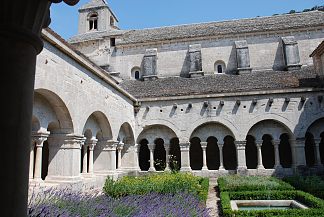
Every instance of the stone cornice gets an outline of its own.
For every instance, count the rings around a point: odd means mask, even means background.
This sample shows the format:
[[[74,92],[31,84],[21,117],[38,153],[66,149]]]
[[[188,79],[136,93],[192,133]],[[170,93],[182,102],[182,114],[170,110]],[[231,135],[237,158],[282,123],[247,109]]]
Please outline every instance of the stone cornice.
[[[141,98],[137,100],[140,102],[146,102],[165,101],[181,100],[194,99],[217,98],[232,97],[242,97],[259,95],[280,94],[287,94],[304,93],[308,93],[324,91],[324,88],[288,88],[286,89],[265,90],[249,91],[239,92],[225,93],[205,94],[191,95],[175,96],[157,97],[153,97]]]

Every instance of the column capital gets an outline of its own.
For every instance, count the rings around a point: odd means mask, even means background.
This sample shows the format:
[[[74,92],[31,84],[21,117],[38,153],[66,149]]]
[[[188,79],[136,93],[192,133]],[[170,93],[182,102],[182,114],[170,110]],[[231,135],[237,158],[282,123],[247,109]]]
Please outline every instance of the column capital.
[[[318,146],[319,146],[320,142],[321,144],[322,139],[320,138],[314,138],[315,145]]]
[[[93,150],[95,145],[97,144],[98,140],[99,139],[93,138],[89,139],[87,139],[84,144],[84,145],[89,146],[89,149],[92,150]]]
[[[123,150],[123,149],[125,145],[124,143],[120,142],[119,144],[118,142],[117,148],[119,151]]]
[[[105,139],[100,139],[102,140],[98,141],[97,145],[101,147],[103,149],[101,150],[108,151],[116,151],[117,146],[119,143],[119,142],[115,140]]]
[[[180,142],[179,145],[181,151],[183,151],[188,150],[189,152],[190,146],[190,142]]]
[[[205,142],[200,142],[201,147],[202,149],[206,149],[207,148],[207,144],[209,143]]]
[[[272,140],[273,147],[274,146],[279,146],[279,145],[281,141],[278,139],[274,139],[276,140]]]
[[[218,147],[222,149],[224,145],[223,143],[217,143]]]
[[[45,132],[32,132],[32,139],[36,144],[37,147],[41,147],[43,146],[43,142],[46,141],[50,134],[51,133],[47,131]]]
[[[234,141],[235,145],[238,150],[241,149],[245,150],[246,142],[246,140],[242,140],[238,141]]]
[[[152,144],[147,144],[150,151],[154,150],[156,145],[155,143],[150,143]]]
[[[289,139],[289,141],[292,145],[293,143],[295,147],[305,147],[305,138],[298,138],[294,139]]]

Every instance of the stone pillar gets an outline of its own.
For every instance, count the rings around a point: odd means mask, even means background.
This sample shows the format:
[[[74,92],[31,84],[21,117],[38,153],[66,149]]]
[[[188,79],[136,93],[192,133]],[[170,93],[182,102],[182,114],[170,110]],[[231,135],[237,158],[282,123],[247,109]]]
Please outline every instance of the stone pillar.
[[[52,135],[48,138],[49,146],[50,146],[49,153],[49,158],[53,160],[49,163],[48,175],[46,179],[52,181],[60,181],[79,182],[81,179],[80,169],[81,167],[81,148],[85,141],[85,138],[81,135],[70,134],[62,133],[50,134]]]
[[[91,140],[86,141],[86,144],[89,148],[89,169],[88,173],[91,175],[93,175],[93,154],[94,148],[98,141],[97,139],[93,138],[89,139]]]
[[[83,145],[82,161],[82,173],[84,174],[88,173],[88,150],[87,152],[88,148],[88,145],[86,144]]]
[[[294,169],[306,167],[305,150],[305,138],[299,138],[295,139],[291,139],[289,140],[291,145],[292,151],[292,166]]]
[[[36,154],[35,163],[34,176],[34,180],[40,181],[41,180],[42,164],[42,150],[44,141],[47,140],[49,133],[50,132],[47,132],[43,133],[33,133],[32,135],[34,142],[35,140],[36,146]]]
[[[275,162],[274,169],[282,169],[282,167],[280,161],[279,148],[280,140],[274,140],[272,141],[274,148]]]
[[[181,154],[181,166],[180,171],[191,171],[190,162],[190,153],[189,155],[190,147],[190,142],[181,142],[179,143]]]
[[[156,171],[154,165],[154,154],[155,144],[153,143],[149,144],[148,143],[148,147],[150,152],[150,166],[149,171]]]
[[[265,169],[263,165],[262,154],[262,145],[263,141],[256,141],[257,152],[258,162],[257,169]]]
[[[199,44],[195,44],[193,45],[189,45],[189,49],[190,65],[189,76],[192,77],[199,77],[204,75],[204,73],[202,70],[202,60],[201,49],[201,45]]]
[[[105,174],[109,172],[117,170],[116,169],[116,152],[117,146],[119,142],[108,138],[104,138],[99,141],[98,141],[96,146],[96,150],[95,150],[97,154],[96,163],[95,167],[96,173],[99,172]]]
[[[206,150],[207,146],[207,142],[200,142],[201,147],[203,151],[203,165],[202,170],[208,170],[207,163],[207,158],[206,154],[207,156]]]
[[[237,173],[240,174],[245,175],[247,172],[246,159],[245,152],[246,140],[241,140],[243,141],[235,141],[236,148],[237,152],[237,162],[238,164],[237,169]]]
[[[169,171],[171,170],[170,167],[170,158],[169,154],[170,150],[170,144],[165,143],[164,145],[166,153],[166,166],[165,171]]]
[[[218,143],[219,152],[220,162],[219,170],[225,170],[223,160],[224,162],[223,157],[223,148],[224,144],[220,143]]]
[[[35,74],[36,56],[41,52],[43,45],[40,35],[42,29],[48,26],[50,22],[49,15],[49,8],[52,1],[36,0],[26,0],[22,1],[2,0],[0,10],[1,15],[0,26],[0,47],[3,52],[0,59],[1,71],[3,75],[1,79],[2,83],[0,91],[0,97],[6,104],[2,109],[3,115],[1,123],[1,132],[2,144],[6,151],[1,157],[2,174],[6,174],[0,178],[6,185],[1,192],[2,197],[7,199],[2,202],[1,215],[6,216],[19,217],[26,216],[27,211],[29,172],[31,133],[31,128]],[[72,4],[71,0],[64,0],[68,2]]]
[[[153,80],[158,78],[157,75],[157,49],[155,48],[153,49],[146,49],[143,60],[143,76],[144,80]]]
[[[34,155],[35,141],[36,140],[32,139],[30,152],[30,156],[29,171],[29,179],[33,179],[34,175]]]
[[[315,145],[314,152],[315,162],[315,166],[318,167],[323,167],[322,162],[321,164],[320,148],[321,139],[320,138],[318,139],[314,139]]]
[[[121,167],[122,163],[121,164],[122,156],[122,151],[124,147],[124,143],[120,142],[117,147],[118,155],[118,163],[117,167],[120,171]]]
[[[288,71],[292,70],[296,70],[301,68],[300,59],[299,53],[298,44],[294,37],[295,36],[288,36],[286,37],[282,37],[281,40],[282,38],[283,51],[286,68]]]
[[[250,62],[249,51],[248,45],[246,40],[243,40],[239,41],[235,41],[236,54],[237,62],[237,68],[238,74],[244,74],[251,73],[252,69],[250,66]]]

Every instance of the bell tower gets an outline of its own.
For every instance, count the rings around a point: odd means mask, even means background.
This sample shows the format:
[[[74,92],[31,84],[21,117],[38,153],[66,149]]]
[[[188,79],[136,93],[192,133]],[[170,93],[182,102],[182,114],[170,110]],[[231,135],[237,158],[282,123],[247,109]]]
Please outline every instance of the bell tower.
[[[117,24],[118,24],[118,20],[117,18],[108,5],[105,0],[90,0],[89,2],[79,8],[79,19],[78,34],[82,34],[90,32],[101,31],[108,31],[112,29],[118,29]]]

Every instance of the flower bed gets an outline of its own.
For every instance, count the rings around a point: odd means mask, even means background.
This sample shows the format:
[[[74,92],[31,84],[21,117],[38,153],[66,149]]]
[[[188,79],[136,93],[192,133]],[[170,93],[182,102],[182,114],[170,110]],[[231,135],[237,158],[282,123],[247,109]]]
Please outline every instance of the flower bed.
[[[122,197],[129,195],[141,195],[153,192],[164,194],[175,194],[179,192],[184,192],[192,194],[197,196],[202,201],[206,201],[208,192],[209,180],[205,178],[195,176],[189,173],[160,173],[162,174],[157,174],[140,177],[135,177],[129,176],[123,177],[119,180],[115,181],[109,178],[106,181],[103,189],[106,195],[117,198]]]
[[[127,217],[125,216],[138,217],[167,216],[173,217],[186,216],[209,217],[209,212],[197,197],[188,193],[166,194],[150,193],[143,195],[132,195],[120,198],[112,198],[100,193],[94,194],[83,194],[79,192],[71,192],[66,190],[52,189],[39,194],[33,195],[29,201],[28,210],[28,217],[44,216],[52,217],[56,216],[65,217],[108,217]]]
[[[228,191],[246,191],[267,190],[294,190],[294,187],[287,183],[281,180],[274,177],[258,176],[248,176],[230,175],[232,176],[228,176],[220,177],[218,180],[218,185],[221,192]]]

